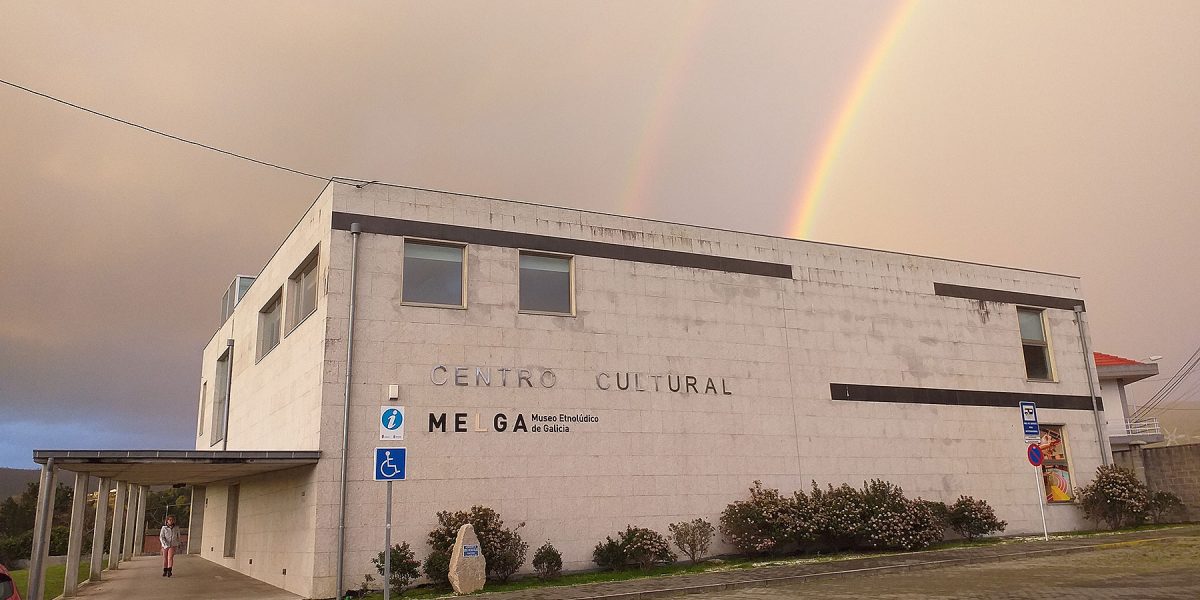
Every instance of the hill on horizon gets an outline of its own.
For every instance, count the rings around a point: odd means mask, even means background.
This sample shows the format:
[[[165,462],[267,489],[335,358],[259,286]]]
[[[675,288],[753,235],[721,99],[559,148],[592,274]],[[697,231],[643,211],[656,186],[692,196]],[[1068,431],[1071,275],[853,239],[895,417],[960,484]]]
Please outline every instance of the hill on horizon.
[[[38,481],[40,472],[36,469],[26,469],[6,468],[0,467],[0,500],[19,495],[24,492],[28,483]]]

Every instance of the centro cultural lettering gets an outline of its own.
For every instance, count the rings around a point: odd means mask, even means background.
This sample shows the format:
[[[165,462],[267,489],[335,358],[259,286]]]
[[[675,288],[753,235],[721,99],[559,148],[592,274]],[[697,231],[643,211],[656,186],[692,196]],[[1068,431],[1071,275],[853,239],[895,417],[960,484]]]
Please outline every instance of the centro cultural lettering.
[[[733,395],[728,389],[725,378],[715,379],[711,377],[701,378],[690,375],[672,375],[619,372],[615,373],[601,372],[596,377],[597,387],[602,390],[609,390],[614,388],[618,390],[628,390],[640,392],[649,391],[661,391],[665,390],[677,393],[683,393],[725,395]],[[720,385],[719,393],[717,386],[718,380]]]
[[[553,388],[557,382],[557,376],[551,369],[542,370],[535,379],[533,370],[521,368],[498,368],[494,370],[490,367],[476,367],[436,365],[432,369],[430,375],[431,380],[434,385],[442,386],[451,381],[457,386],[476,386],[491,387],[493,379],[497,380],[498,387],[510,387],[508,382],[512,381],[514,387],[535,387],[534,380],[543,388]],[[498,374],[498,378],[493,377],[493,373]]]

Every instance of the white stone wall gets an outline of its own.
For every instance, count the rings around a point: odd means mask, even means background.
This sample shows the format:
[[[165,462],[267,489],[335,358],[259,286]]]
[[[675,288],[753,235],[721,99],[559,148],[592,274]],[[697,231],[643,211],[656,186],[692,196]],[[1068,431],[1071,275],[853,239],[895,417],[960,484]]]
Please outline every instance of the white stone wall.
[[[203,375],[211,402],[215,362],[228,336],[237,340],[228,449],[322,450],[318,466],[242,480],[237,557],[223,558],[226,487],[209,486],[203,556],[305,596],[334,597],[350,280],[351,234],[330,229],[331,210],[790,264],[795,276],[785,279],[579,256],[575,258],[577,317],[518,314],[518,249],[470,245],[466,310],[411,306],[401,303],[403,238],[376,234],[361,235],[351,404],[345,588],[357,586],[383,544],[384,484],[372,481],[372,448],[382,445],[406,446],[410,480],[395,484],[393,541],[408,541],[423,559],[436,512],[487,504],[520,530],[533,549],[548,539],[563,552],[567,569],[589,568],[593,544],[631,523],[665,532],[668,523],[702,516],[716,523],[720,511],[756,480],[788,490],[881,477],[902,485],[909,494],[949,501],[964,493],[989,500],[1014,534],[1040,529],[1032,469],[1026,462],[1017,409],[831,401],[830,382],[1072,395],[1088,394],[1082,349],[1071,311],[1046,310],[1057,384],[1025,379],[1015,306],[935,296],[933,282],[1080,298],[1077,278],[380,185],[361,188],[333,183],[307,213],[204,353]],[[319,309],[260,361],[254,361],[258,311],[311,251],[320,246]],[[1042,422],[1065,425],[1076,485],[1087,483],[1101,459],[1090,411],[1041,409]],[[493,431],[494,414],[530,419],[532,413],[594,414],[599,423],[571,424],[571,433]],[[398,384],[407,419],[404,443],[379,443],[377,421],[389,384]],[[430,370],[437,365],[492,369],[492,386],[434,385]],[[732,394],[676,393],[653,374],[709,377]],[[428,416],[445,412],[450,429],[456,412],[468,413],[468,432],[428,432]],[[1052,530],[1083,526],[1072,505],[1047,507]],[[534,387],[501,386],[499,368],[530,369]],[[614,373],[638,373],[643,391],[617,391]],[[197,448],[207,449],[213,415],[209,406]],[[549,368],[557,375],[553,388],[541,387],[537,374]],[[604,372],[612,389],[598,389],[597,374]],[[488,431],[474,431],[477,416]]]
[[[534,548],[549,539],[563,552],[567,569],[589,568],[592,545],[630,523],[666,531],[667,523],[702,516],[716,523],[720,510],[756,480],[786,489],[880,477],[902,485],[909,494],[949,501],[964,493],[989,500],[1014,534],[1040,529],[1032,469],[1025,460],[1017,409],[843,402],[830,400],[829,382],[1077,395],[1088,395],[1082,349],[1071,311],[1047,309],[1057,383],[1029,382],[1025,377],[1014,305],[933,296],[933,281],[1066,297],[1081,297],[1077,278],[377,185],[360,189],[334,184],[333,210],[793,264],[794,280],[578,256],[576,260],[577,317],[517,314],[517,249],[471,245],[468,251],[467,310],[402,305],[402,237],[362,234],[350,428],[347,586],[370,569],[369,557],[382,548],[383,484],[372,481],[371,449],[379,444],[376,421],[389,384],[399,384],[407,417],[408,481],[396,484],[394,541],[409,541],[421,556],[436,512],[483,504],[499,510],[509,524],[525,523],[522,533]],[[317,508],[318,540],[335,539],[348,302],[350,233],[335,230],[331,237],[326,355]],[[483,415],[543,412],[595,414],[601,422],[566,433],[427,432],[427,414],[463,412]],[[436,365],[552,369],[558,380],[553,389],[433,385],[429,370]],[[595,378],[599,371],[724,377],[733,395],[599,390]],[[1076,484],[1086,484],[1101,459],[1090,412],[1044,409],[1042,422],[1065,424]],[[318,547],[316,590],[332,596],[333,544]],[[1073,505],[1055,505],[1046,511],[1052,530],[1083,526]]]

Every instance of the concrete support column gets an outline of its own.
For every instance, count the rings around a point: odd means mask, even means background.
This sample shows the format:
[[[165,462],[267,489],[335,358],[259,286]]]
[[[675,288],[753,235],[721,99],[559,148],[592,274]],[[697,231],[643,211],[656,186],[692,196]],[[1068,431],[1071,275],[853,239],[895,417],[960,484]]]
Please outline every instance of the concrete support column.
[[[32,550],[28,572],[28,600],[44,600],[44,576],[49,547],[50,534],[52,527],[56,485],[54,458],[48,458],[42,469],[39,481],[39,490],[35,515],[35,524],[33,533]]]
[[[124,538],[120,555],[120,560],[127,561],[131,559],[133,555],[133,539],[136,520],[137,506],[137,491],[140,487],[129,484],[127,491],[127,505],[125,510],[126,520],[124,527]]]
[[[85,473],[76,473],[72,501],[66,568],[64,576],[64,586],[62,594],[65,597],[74,596],[78,589],[78,574],[82,551],[86,502],[91,477]]]
[[[104,550],[105,533],[108,528],[108,498],[112,480],[107,478],[101,478],[98,489],[92,545],[89,580],[94,582],[102,580],[102,562]]]
[[[1147,482],[1145,470],[1145,463],[1143,449],[1145,442],[1132,442],[1130,445],[1130,460],[1133,471],[1136,477],[1141,483],[1146,484]]]
[[[145,527],[145,522],[147,506],[149,487],[144,485],[138,487],[138,495],[137,514],[134,531],[133,557],[143,554],[144,547]]]
[[[118,569],[121,556],[121,541],[123,537],[125,517],[125,507],[128,484],[123,481],[117,481],[113,515],[113,522],[109,547],[109,554],[108,569],[113,570]]]
[[[189,509],[189,521],[187,554],[200,554],[202,550],[202,539],[206,501],[206,486],[192,486],[191,501]]]

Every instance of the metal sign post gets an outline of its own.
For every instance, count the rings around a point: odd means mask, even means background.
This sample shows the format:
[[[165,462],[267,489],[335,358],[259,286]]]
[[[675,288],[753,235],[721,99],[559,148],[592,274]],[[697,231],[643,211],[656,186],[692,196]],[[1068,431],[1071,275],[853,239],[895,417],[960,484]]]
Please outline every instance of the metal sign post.
[[[1044,457],[1042,450],[1039,444],[1035,442],[1030,444],[1027,448],[1027,457],[1030,463],[1034,467],[1035,479],[1035,489],[1037,490],[1039,499],[1038,503],[1043,527],[1043,537],[1044,541],[1048,541],[1048,531],[1044,508],[1045,494],[1042,486],[1043,482],[1041,473],[1039,468],[1043,461]]]
[[[386,482],[385,535],[385,546],[383,554],[384,600],[390,600],[392,506],[392,483],[397,480],[402,481],[406,479],[406,448],[400,447],[376,447],[375,451],[374,468],[374,480]]]
[[[384,559],[384,589],[383,596],[384,600],[390,600],[391,554],[392,503],[392,489],[393,483],[390,479],[386,484],[385,536]]]

